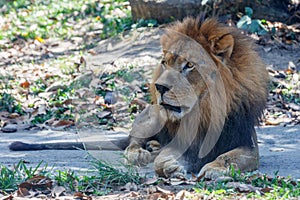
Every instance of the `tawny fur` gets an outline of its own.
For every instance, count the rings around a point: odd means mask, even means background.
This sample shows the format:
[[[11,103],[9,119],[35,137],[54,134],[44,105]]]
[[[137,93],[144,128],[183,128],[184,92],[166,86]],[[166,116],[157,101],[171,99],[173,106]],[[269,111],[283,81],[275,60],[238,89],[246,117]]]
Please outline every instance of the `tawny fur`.
[[[252,156],[254,159],[249,159],[244,163],[237,163],[238,166],[244,170],[252,170],[258,167],[258,153],[256,137],[254,126],[258,121],[266,104],[268,83],[268,75],[264,64],[261,60],[256,52],[253,43],[248,37],[241,34],[237,29],[225,26],[214,19],[209,19],[203,22],[198,18],[187,18],[180,22],[176,22],[168,27],[166,33],[161,38],[161,43],[164,54],[163,56],[167,63],[165,68],[179,71],[177,64],[184,61],[185,55],[192,54],[197,56],[197,50],[199,50],[198,57],[203,61],[202,64],[196,63],[198,72],[209,75],[206,77],[199,77],[199,73],[190,73],[187,78],[194,90],[198,96],[198,100],[195,106],[186,114],[180,119],[170,118],[166,123],[165,129],[155,137],[147,138],[150,139],[157,139],[162,145],[166,145],[177,138],[173,146],[168,146],[171,150],[165,149],[166,154],[160,154],[155,161],[156,172],[160,175],[164,176],[168,176],[165,171],[171,169],[175,171],[177,170],[175,162],[169,160],[163,156],[167,157],[182,146],[190,145],[188,149],[183,149],[186,153],[183,158],[185,165],[179,162],[178,166],[183,165],[190,171],[194,172],[201,169],[204,165],[213,161],[212,166],[219,166],[226,163],[223,158],[230,156],[230,160],[237,160],[237,162],[241,162],[241,151],[246,156]],[[157,84],[165,83],[165,86],[172,88],[177,87],[177,93],[188,89],[185,83],[178,83],[179,79],[164,80],[164,68],[160,66],[154,71],[153,83],[150,88],[153,104],[160,104],[156,101],[160,95],[157,88]],[[202,151],[201,146],[205,143],[204,139],[207,135],[208,129],[211,129],[209,133],[213,136],[214,134],[221,137],[214,149],[204,154],[204,158],[198,158],[195,152]],[[189,53],[174,50],[173,45],[179,43],[178,49],[182,48],[180,44],[184,45],[184,37],[191,38],[203,47],[193,49],[192,44]],[[203,96],[209,87],[212,88],[212,92]],[[143,141],[139,140],[142,147],[147,139]],[[175,103],[179,101],[174,99],[169,101]],[[133,136],[130,141],[134,141],[137,139]],[[205,171],[210,165],[205,165]],[[255,161],[256,164],[246,163]],[[173,160],[179,159],[175,155]],[[193,56],[189,57],[193,62]],[[169,75],[165,77],[170,77],[173,75]],[[187,93],[183,93],[188,97]]]

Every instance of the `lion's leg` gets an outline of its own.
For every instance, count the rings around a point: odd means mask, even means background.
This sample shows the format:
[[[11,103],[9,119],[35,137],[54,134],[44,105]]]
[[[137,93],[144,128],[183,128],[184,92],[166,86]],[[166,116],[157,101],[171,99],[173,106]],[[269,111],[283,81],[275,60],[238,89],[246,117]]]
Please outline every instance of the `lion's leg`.
[[[198,175],[199,177],[203,177],[203,176],[207,178],[214,179],[218,177],[228,173],[230,169],[230,166],[232,166],[236,169],[240,169],[243,172],[256,170],[258,168],[259,162],[258,148],[257,147],[253,148],[245,147],[239,147],[235,149],[234,149],[219,156],[213,161],[203,166]]]
[[[130,137],[131,137],[129,146],[125,150],[125,156],[128,162],[136,165],[143,166],[154,160],[160,149],[160,144],[157,140],[152,140],[163,128],[167,120],[166,116],[167,116],[166,112],[162,106],[156,105],[151,105],[144,109],[143,111],[136,119],[133,125],[131,130]]]
[[[180,152],[173,148],[163,149],[154,161],[155,172],[159,175],[158,176],[169,178],[170,177],[182,178],[186,176],[186,171],[184,166],[184,162],[181,158]]]

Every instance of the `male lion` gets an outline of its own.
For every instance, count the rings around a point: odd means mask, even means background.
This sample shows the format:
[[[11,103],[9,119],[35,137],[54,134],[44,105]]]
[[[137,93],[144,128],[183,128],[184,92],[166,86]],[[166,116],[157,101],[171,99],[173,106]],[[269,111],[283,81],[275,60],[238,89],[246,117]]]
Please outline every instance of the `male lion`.
[[[218,23],[215,19],[209,19],[203,22],[198,18],[186,18],[182,22],[178,22],[168,27],[165,34],[160,38],[163,51],[163,57],[161,63],[154,72],[153,84],[151,85],[152,105],[147,107],[137,118],[134,123],[129,138],[112,142],[118,147],[124,149],[128,161],[140,165],[145,165],[154,160],[155,170],[159,176],[168,177],[183,177],[187,171],[197,173],[208,178],[214,178],[229,171],[230,165],[243,171],[249,171],[257,169],[259,161],[256,133],[254,127],[262,113],[266,103],[267,96],[268,74],[262,61],[254,50],[254,46],[250,39],[243,35],[237,30]],[[83,148],[82,144],[72,143],[63,143],[59,145],[55,143],[41,144],[28,144],[20,142],[10,144],[10,150],[74,149],[74,147]],[[111,149],[111,143],[102,145],[102,149]],[[87,149],[93,149],[92,145]]]
[[[203,22],[198,18],[189,17],[168,27],[165,34],[160,38],[163,51],[163,57],[161,63],[155,71],[151,91],[153,99],[153,105],[145,109],[135,121],[130,137],[130,143],[125,151],[128,161],[140,165],[144,165],[154,160],[155,171],[159,176],[168,177],[180,177],[185,175],[187,171],[197,173],[208,178],[214,178],[228,172],[230,165],[243,171],[251,171],[258,168],[259,160],[257,140],[254,127],[262,113],[267,99],[268,74],[263,63],[254,49],[254,44],[237,30],[219,23],[214,19],[209,19]]]

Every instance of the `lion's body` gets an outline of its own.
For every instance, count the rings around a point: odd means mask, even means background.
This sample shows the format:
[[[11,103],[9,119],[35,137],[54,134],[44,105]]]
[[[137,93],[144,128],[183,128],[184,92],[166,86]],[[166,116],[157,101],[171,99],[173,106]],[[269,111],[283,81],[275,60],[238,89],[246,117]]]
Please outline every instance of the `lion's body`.
[[[213,177],[216,173],[228,170],[228,165],[232,164],[244,171],[255,170],[258,166],[258,150],[256,136],[254,127],[262,113],[267,98],[268,75],[263,63],[254,49],[252,42],[246,37],[233,28],[227,27],[213,19],[202,22],[198,19],[187,18],[182,22],[178,22],[170,26],[161,39],[161,43],[164,53],[162,64],[155,70],[151,92],[154,105],[161,105],[166,111],[166,120],[164,128],[158,133],[154,135],[150,131],[149,135],[144,135],[144,139],[136,139],[135,133],[139,130],[133,130],[131,141],[134,144],[138,143],[143,149],[148,140],[157,140],[163,147],[155,160],[155,169],[158,174],[165,177],[181,174],[185,171],[199,172],[202,168],[200,175],[209,174]],[[131,150],[125,153],[129,155],[139,154],[142,158],[142,153],[137,153]],[[133,162],[138,162],[138,159]]]
[[[268,74],[263,63],[254,49],[253,43],[236,29],[225,26],[212,19],[201,22],[199,18],[187,18],[182,22],[178,22],[170,26],[161,38],[163,53],[162,63],[158,66],[154,73],[153,80],[150,90],[152,98],[152,106],[147,107],[137,118],[134,123],[129,137],[115,143],[122,149],[129,144],[125,151],[129,162],[144,165],[154,160],[155,170],[159,175],[167,177],[184,175],[186,171],[199,172],[199,176],[205,176],[209,178],[213,178],[229,170],[230,165],[245,171],[249,171],[257,169],[259,161],[256,134],[254,127],[262,113],[267,99]],[[16,142],[9,147],[13,150],[29,150],[34,147],[39,150],[47,148],[54,149],[57,145],[40,145],[26,144]],[[64,143],[62,149],[68,149],[65,147],[70,145],[69,149],[73,149],[74,144],[68,145]]]

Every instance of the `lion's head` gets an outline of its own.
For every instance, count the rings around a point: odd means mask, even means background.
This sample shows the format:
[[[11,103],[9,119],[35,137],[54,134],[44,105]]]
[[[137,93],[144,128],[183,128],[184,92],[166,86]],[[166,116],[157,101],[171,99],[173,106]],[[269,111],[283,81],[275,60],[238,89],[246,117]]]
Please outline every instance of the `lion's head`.
[[[233,110],[239,110],[241,106],[251,111],[256,117],[260,114],[266,99],[266,91],[268,80],[264,80],[267,76],[264,64],[261,61],[254,50],[251,41],[236,30],[219,23],[214,19],[210,19],[203,22],[198,18],[187,18],[182,22],[178,22],[168,27],[165,34],[161,37],[161,42],[163,53],[163,57],[160,66],[156,69],[151,90],[154,104],[159,104],[165,107],[167,111],[169,119],[173,121],[181,119],[190,112],[195,109],[195,105],[200,105],[201,119],[206,121],[216,120],[221,122],[220,118],[225,118],[227,114]]]

